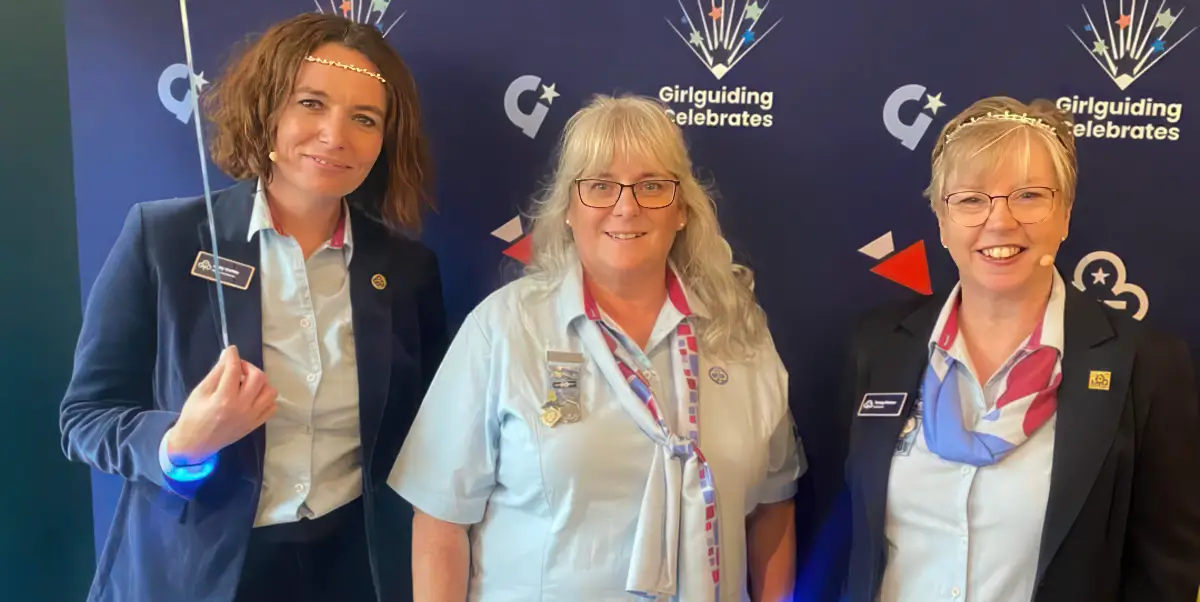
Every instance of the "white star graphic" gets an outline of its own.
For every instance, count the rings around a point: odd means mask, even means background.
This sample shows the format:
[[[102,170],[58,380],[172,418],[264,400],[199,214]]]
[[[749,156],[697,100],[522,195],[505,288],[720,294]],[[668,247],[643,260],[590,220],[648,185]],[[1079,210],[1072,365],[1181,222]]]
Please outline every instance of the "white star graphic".
[[[552,104],[553,100],[560,95],[560,94],[555,91],[556,84],[552,84],[548,85],[542,85],[543,93],[539,99],[546,100],[548,104]]]
[[[1110,274],[1105,273],[1102,268],[1097,268],[1097,270],[1091,274],[1093,278],[1093,284],[1102,284],[1107,285],[1106,279]]]
[[[946,105],[940,100],[941,93],[934,95],[926,94],[928,101],[924,108],[931,111],[935,116],[938,110]]]
[[[194,75],[195,84],[197,91],[202,91],[202,88],[209,83],[204,77],[202,71],[199,75]]]
[[[1157,13],[1156,18],[1155,27],[1170,28],[1178,17],[1178,15],[1172,15],[1170,9],[1165,9],[1161,12]]]

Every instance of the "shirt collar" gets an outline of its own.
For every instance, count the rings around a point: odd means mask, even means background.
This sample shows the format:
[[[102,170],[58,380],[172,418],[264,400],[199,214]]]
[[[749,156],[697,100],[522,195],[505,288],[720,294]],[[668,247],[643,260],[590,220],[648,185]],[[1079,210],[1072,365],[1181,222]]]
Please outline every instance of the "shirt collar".
[[[1066,292],[1065,283],[1056,268],[1053,272],[1052,288],[1042,321],[1021,346],[1030,350],[1042,347],[1052,347],[1062,354],[1065,340],[1064,319]],[[960,304],[961,282],[956,284],[943,307],[936,322],[928,344],[931,354],[937,347],[948,353],[958,341],[958,312]]]
[[[257,233],[263,230],[271,230],[282,236],[287,235],[275,226],[272,211],[263,185],[260,178],[256,191],[247,236],[247,241],[252,240]],[[345,247],[348,251],[352,249],[352,231],[348,205],[343,198],[341,214],[331,239],[327,243],[328,247],[334,249],[341,249]]]
[[[587,319],[584,300],[582,265],[575,258],[560,283],[557,301],[558,327],[565,332],[576,319]],[[707,306],[693,294],[672,261],[668,261],[668,269],[674,273],[680,286],[683,296],[682,300],[696,317],[708,319],[710,315]],[[665,304],[672,312],[679,313],[679,319],[684,318],[669,298]]]

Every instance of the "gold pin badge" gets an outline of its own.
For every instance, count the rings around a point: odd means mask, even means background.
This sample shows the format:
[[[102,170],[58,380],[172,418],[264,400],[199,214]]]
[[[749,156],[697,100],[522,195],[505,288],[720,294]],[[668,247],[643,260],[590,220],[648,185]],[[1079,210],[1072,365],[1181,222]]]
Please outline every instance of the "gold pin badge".
[[[548,427],[552,428],[561,420],[562,415],[559,409],[553,406],[550,406],[543,409],[541,416],[541,421]]]
[[[378,290],[383,290],[387,286],[387,282],[385,277],[381,274],[375,274],[371,280],[371,284]]]
[[[1100,390],[1107,391],[1110,389],[1111,381],[1111,373],[1106,371],[1091,371],[1089,378],[1089,389],[1094,390]]]

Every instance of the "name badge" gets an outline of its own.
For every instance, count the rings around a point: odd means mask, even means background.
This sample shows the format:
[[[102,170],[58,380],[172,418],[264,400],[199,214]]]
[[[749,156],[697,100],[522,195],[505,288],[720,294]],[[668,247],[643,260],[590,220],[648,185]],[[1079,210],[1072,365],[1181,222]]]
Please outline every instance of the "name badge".
[[[580,396],[580,375],[584,359],[582,354],[571,352],[547,351],[548,384],[545,399],[541,407],[541,420],[547,426],[553,428],[560,423],[577,423],[582,417],[582,406]]]
[[[247,291],[256,267],[221,257],[220,262],[221,280],[222,284]],[[212,254],[202,251],[197,254],[191,270],[192,275],[215,282],[217,281],[214,271],[215,262]]]
[[[908,393],[867,393],[861,402],[857,415],[864,417],[895,417],[900,416]]]

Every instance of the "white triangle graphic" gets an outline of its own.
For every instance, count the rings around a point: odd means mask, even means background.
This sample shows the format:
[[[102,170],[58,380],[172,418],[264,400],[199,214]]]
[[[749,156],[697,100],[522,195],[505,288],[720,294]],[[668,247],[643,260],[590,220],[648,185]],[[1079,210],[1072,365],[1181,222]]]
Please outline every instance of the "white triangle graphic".
[[[892,232],[890,231],[857,250],[860,252],[874,259],[879,260],[893,253],[895,249]]]
[[[522,236],[523,233],[519,215],[494,231],[491,234],[509,243],[513,242]]]

